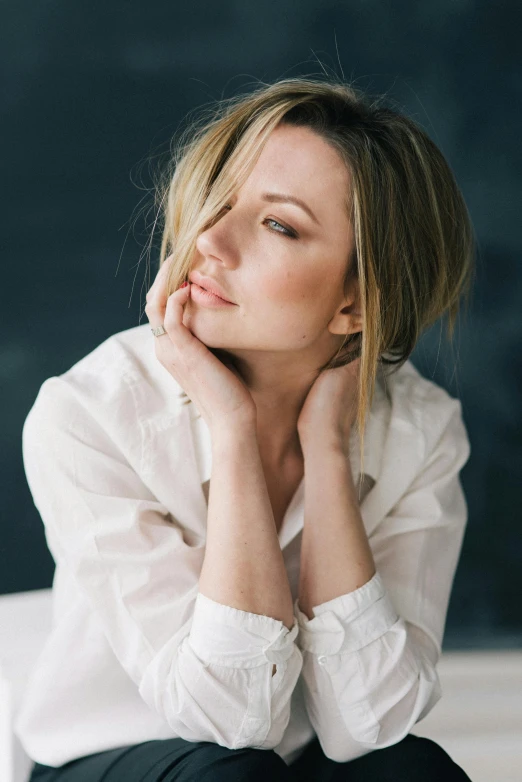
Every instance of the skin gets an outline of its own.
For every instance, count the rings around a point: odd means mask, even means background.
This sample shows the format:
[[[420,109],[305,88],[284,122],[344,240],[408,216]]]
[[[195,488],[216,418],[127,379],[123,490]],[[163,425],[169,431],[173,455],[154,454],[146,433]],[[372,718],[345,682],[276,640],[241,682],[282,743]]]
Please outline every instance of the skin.
[[[344,204],[349,184],[348,173],[327,143],[307,129],[280,127],[272,134],[253,172],[213,226],[199,236],[194,267],[220,283],[237,306],[214,308],[200,306],[191,296],[190,284],[166,296],[167,262],[163,263],[147,296],[146,313],[153,328],[163,323],[166,333],[153,340],[157,358],[187,393],[211,430],[214,466],[209,499],[206,552],[199,583],[202,594],[224,604],[282,620],[289,629],[294,623],[292,596],[274,521],[273,499],[282,502],[274,487],[281,476],[293,490],[302,470],[305,478],[305,519],[302,544],[299,595],[300,608],[311,618],[311,607],[362,586],[376,571],[358,505],[347,456],[348,439],[356,408],[359,361],[319,373],[319,368],[335,354],[344,334],[362,331],[356,281],[343,299],[342,280],[354,237]],[[318,225],[294,206],[262,203],[259,194],[265,190],[289,192],[303,198],[317,215]],[[298,232],[299,239],[287,239],[269,218]],[[238,365],[229,367],[208,348],[219,348]]]
[[[207,347],[220,348],[233,356],[257,409],[257,435],[263,463],[274,472],[301,458],[304,437],[327,422],[321,404],[335,393],[340,400],[347,387],[353,392],[356,377],[353,369],[328,370],[319,376],[318,369],[336,353],[345,334],[362,331],[357,281],[353,280],[347,298],[343,297],[342,282],[354,237],[346,206],[351,176],[337,153],[324,139],[307,128],[280,125],[272,132],[250,176],[214,224],[198,237],[194,269],[215,279],[238,306],[215,309],[199,305],[188,296],[181,316],[183,324]],[[299,205],[264,202],[259,195],[266,191],[293,194],[305,201],[318,219],[315,223]],[[341,427],[339,416],[332,419],[332,433]],[[291,239],[283,229],[293,229],[299,237]]]

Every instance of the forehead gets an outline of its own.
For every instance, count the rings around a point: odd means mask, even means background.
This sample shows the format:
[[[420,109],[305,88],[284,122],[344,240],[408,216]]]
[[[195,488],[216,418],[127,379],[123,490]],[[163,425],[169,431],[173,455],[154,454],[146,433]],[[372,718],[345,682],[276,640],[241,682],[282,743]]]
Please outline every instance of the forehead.
[[[282,125],[274,129],[268,138],[252,171],[245,183],[244,188],[269,189],[292,194],[309,201],[311,207],[315,213],[321,212],[325,214],[332,209],[346,210],[350,184],[349,172],[338,152],[322,137],[308,128]]]

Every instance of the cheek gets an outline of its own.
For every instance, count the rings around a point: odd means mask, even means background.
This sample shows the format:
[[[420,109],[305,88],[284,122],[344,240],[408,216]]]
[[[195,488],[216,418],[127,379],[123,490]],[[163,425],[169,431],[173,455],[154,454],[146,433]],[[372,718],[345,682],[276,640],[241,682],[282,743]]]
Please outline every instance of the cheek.
[[[314,269],[307,272],[295,273],[286,272],[279,270],[273,271],[265,276],[259,282],[258,290],[261,297],[265,300],[279,304],[286,304],[306,307],[316,298],[320,283],[321,275]]]
[[[258,287],[256,297],[259,304],[256,317],[261,318],[265,324],[263,328],[281,337],[282,332],[293,342],[298,343],[302,340],[314,339],[324,328],[330,305],[323,299],[326,293],[323,275],[315,268],[304,275],[276,272],[263,278]]]

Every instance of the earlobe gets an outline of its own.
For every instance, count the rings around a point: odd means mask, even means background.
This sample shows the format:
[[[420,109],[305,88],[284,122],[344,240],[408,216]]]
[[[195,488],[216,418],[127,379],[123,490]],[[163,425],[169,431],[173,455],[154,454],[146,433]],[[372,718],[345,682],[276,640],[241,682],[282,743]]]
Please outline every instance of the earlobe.
[[[360,301],[360,294],[358,282],[354,280],[349,293],[340,311],[340,314],[349,316],[354,331],[362,329],[362,319]]]
[[[350,305],[345,305],[332,320],[329,325],[329,329],[332,333],[339,334],[353,334],[362,331],[363,325],[361,313],[356,309],[355,304]]]
[[[354,334],[362,332],[362,323],[360,318],[355,318],[350,321],[352,322],[351,323],[349,329],[347,333]]]
[[[350,329],[351,333],[361,332],[363,328],[362,318],[360,312],[353,312],[351,318],[351,325]]]
[[[353,335],[362,332],[363,328],[361,318],[356,316],[345,316],[339,315],[331,321],[328,327],[329,331],[333,334],[340,335]]]
[[[359,288],[356,280],[347,294],[344,295],[339,308],[327,327],[332,334],[343,335],[350,335],[363,331],[363,321],[360,307]]]

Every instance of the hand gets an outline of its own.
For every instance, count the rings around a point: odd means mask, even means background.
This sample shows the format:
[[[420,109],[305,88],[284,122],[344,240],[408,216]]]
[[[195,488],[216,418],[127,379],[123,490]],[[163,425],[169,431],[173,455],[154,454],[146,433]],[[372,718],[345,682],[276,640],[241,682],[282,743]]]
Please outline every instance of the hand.
[[[183,323],[184,306],[189,299],[191,286],[181,287],[167,298],[165,285],[170,257],[163,262],[152,286],[147,293],[145,310],[152,328],[163,324],[167,334],[154,338],[156,357],[180,385],[196,406],[210,429],[230,421],[250,421],[256,417],[256,406],[251,394],[234,367],[228,367],[207,348]]]
[[[360,357],[346,365],[322,371],[313,384],[306,398],[298,419],[297,427],[303,453],[310,446],[320,441],[339,445],[348,456],[350,432],[357,415]]]

